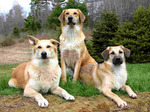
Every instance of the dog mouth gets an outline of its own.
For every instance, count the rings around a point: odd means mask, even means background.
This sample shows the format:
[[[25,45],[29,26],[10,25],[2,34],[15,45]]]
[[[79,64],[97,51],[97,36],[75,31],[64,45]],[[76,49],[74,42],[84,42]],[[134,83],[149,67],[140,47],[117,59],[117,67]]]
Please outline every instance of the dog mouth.
[[[70,21],[66,24],[71,25],[75,25],[76,23],[72,21]]]

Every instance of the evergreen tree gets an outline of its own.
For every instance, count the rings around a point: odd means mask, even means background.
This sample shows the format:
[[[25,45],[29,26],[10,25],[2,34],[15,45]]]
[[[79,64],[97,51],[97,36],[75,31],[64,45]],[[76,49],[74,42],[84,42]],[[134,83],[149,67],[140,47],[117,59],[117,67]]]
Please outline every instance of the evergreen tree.
[[[13,29],[13,36],[17,37],[18,39],[20,36],[20,32],[17,26],[16,25]]]
[[[118,29],[119,23],[119,19],[117,14],[110,11],[106,11],[105,13],[102,13],[101,18],[101,20],[96,22],[95,26],[95,30],[93,32],[93,40],[92,38],[93,43],[93,47],[94,51],[93,56],[97,62],[99,62],[103,61],[103,59],[101,55],[101,52],[107,48],[107,46],[111,46],[113,44],[109,42],[111,41],[109,40],[112,40],[115,36],[115,34]]]
[[[133,16],[133,22],[130,22],[128,21],[124,23],[123,24],[118,30],[116,36],[116,37],[111,41],[117,45],[122,45],[130,49],[131,51],[131,55],[129,59],[127,61],[131,63],[139,63],[150,62],[150,6],[147,10],[145,7],[141,6],[139,6],[139,7],[135,12]]]
[[[25,20],[25,31],[29,31],[36,32],[36,31],[41,29],[41,24],[35,17],[30,14],[29,15]]]

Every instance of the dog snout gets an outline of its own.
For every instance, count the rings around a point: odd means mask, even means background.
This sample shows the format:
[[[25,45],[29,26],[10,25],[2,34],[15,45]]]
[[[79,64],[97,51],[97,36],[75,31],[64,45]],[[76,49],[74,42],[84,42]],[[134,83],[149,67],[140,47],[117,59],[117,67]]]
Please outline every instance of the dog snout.
[[[72,21],[73,19],[72,15],[71,17],[70,15],[68,18],[69,21]]]
[[[121,56],[115,56],[113,59],[113,64],[116,65],[124,63],[123,62],[123,60]]]
[[[47,57],[47,52],[44,51],[41,53],[42,59],[46,59]]]

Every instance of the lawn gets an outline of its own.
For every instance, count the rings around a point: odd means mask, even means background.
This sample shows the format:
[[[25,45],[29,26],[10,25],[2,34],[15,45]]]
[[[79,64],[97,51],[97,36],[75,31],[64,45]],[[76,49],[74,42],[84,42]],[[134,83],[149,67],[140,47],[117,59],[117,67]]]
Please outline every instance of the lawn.
[[[129,86],[136,92],[150,92],[150,63],[147,63],[143,64],[129,64],[127,65],[128,75],[127,85],[131,85]],[[7,95],[18,94],[23,93],[23,90],[19,89],[11,88],[8,86],[8,80],[10,79],[12,70],[11,68],[14,68],[18,65],[14,64],[12,65],[0,65],[0,95]],[[60,86],[66,90],[71,94],[75,96],[86,96],[86,97],[100,94],[98,90],[91,86],[87,86],[83,84],[79,81],[75,84],[74,85],[68,75],[68,82],[64,85],[63,86],[60,82]],[[120,91],[119,92],[115,91],[113,91],[117,94],[122,94],[127,95],[126,92]]]

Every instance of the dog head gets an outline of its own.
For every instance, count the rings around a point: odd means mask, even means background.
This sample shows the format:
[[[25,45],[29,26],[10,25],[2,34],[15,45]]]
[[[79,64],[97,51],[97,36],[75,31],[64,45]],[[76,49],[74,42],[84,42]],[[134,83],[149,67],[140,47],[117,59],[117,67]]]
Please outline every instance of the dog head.
[[[59,15],[59,20],[65,25],[74,25],[79,23],[83,23],[85,21],[85,17],[83,13],[78,9],[64,9],[60,16]]]
[[[130,55],[130,50],[122,46],[114,46],[112,47],[107,47],[107,49],[102,52],[102,55],[105,61],[110,61],[115,65],[120,65],[125,61],[125,57],[129,57]]]
[[[36,59],[42,59],[44,60],[56,57],[57,55],[57,47],[59,44],[59,42],[53,39],[47,40],[40,40],[34,37],[29,35],[28,37],[29,39],[30,44],[32,45],[33,51],[33,58]]]

